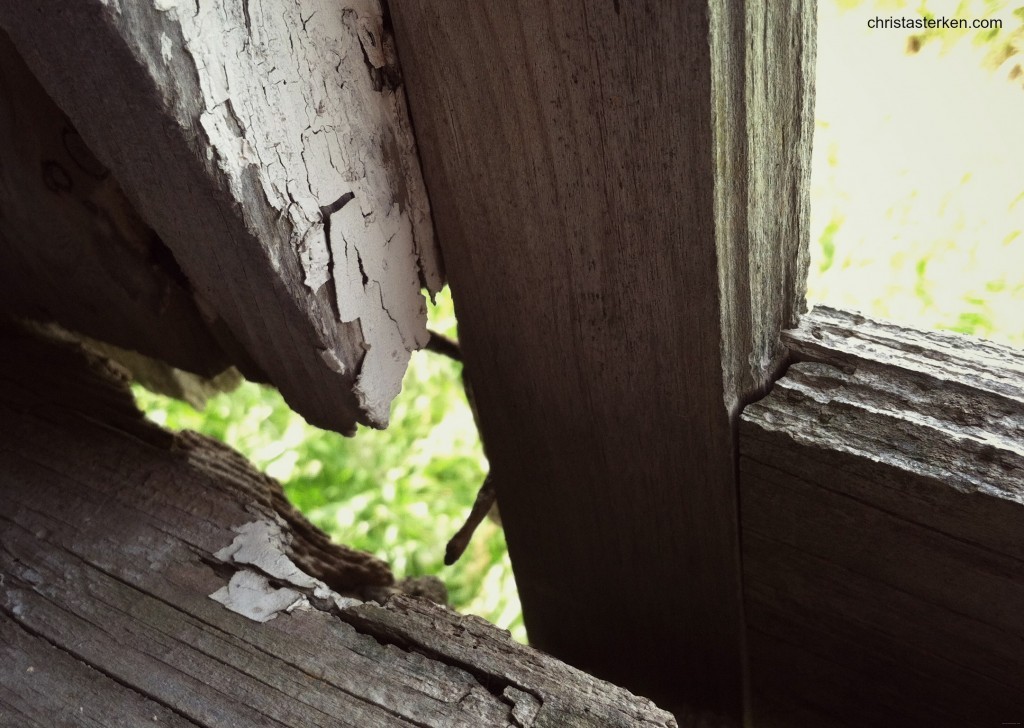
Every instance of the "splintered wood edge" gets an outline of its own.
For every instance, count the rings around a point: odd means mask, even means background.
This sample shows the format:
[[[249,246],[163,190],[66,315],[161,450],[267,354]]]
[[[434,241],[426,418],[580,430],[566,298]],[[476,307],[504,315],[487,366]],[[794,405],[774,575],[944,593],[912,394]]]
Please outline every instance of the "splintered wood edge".
[[[797,360],[822,361],[847,369],[861,364],[886,365],[893,367],[894,372],[902,370],[932,377],[936,382],[957,383],[963,386],[996,394],[1018,401],[1024,400],[1024,354],[1018,349],[983,339],[950,332],[927,331],[876,320],[859,313],[819,305],[801,318],[798,328],[782,332],[783,341]]]
[[[0,387],[0,577],[0,635],[0,686],[0,714],[26,725],[47,724],[70,709],[113,726],[156,718],[171,725],[238,725],[455,726],[677,726],[672,716],[647,701],[512,641],[508,633],[488,623],[424,601],[394,597],[383,606],[341,597],[297,567],[287,554],[286,540],[299,537],[276,514],[267,479],[226,447],[191,433],[176,436],[141,418],[116,371],[77,347],[7,338]],[[104,701],[77,699],[73,687],[84,686]]]
[[[461,667],[479,678],[482,683],[507,696],[510,691],[527,693],[535,698],[537,725],[563,726],[592,724],[579,722],[584,716],[596,726],[674,726],[677,722],[650,701],[572,667],[542,652],[515,642],[505,633],[479,617],[461,615],[423,600],[397,596],[389,599],[383,608],[371,603],[348,608],[341,617],[362,631],[403,647]],[[711,725],[687,721],[683,715],[683,726]]]
[[[160,234],[190,280],[199,307],[223,347],[248,376],[273,381],[293,407],[310,421],[348,434],[357,422],[385,427],[412,351],[426,345],[426,309],[420,286],[437,292],[444,279],[393,45],[379,0],[361,0],[325,5],[315,0],[264,4],[159,0],[136,3],[83,0],[71,7],[61,0],[42,0],[30,6],[0,4],[0,20],[26,61],[101,161],[113,171],[145,219]],[[110,97],[137,100],[112,112]]]
[[[820,306],[804,317],[798,328],[783,335],[796,360],[768,397],[744,409],[740,429],[748,436],[740,451],[750,451],[754,432],[773,433],[820,451],[842,453],[948,486],[964,494],[979,493],[1024,506],[1024,352],[1007,346],[956,334],[922,331],[877,321],[863,315]]]

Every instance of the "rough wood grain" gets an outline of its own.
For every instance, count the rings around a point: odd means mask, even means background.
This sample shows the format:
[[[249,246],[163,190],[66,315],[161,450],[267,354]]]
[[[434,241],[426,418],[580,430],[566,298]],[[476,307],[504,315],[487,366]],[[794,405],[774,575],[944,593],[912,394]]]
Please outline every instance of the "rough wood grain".
[[[279,519],[271,482],[226,448],[197,435],[173,435],[141,419],[122,383],[102,364],[76,350],[7,337],[0,340],[6,355],[0,362],[0,581],[0,722],[4,725],[112,726],[149,724],[152,716],[174,726],[419,726],[594,726],[676,726],[671,717],[648,702],[513,642],[505,631],[426,602],[396,597],[384,607],[341,597],[296,569],[286,550],[265,539],[255,560],[225,547],[238,544],[253,523],[278,528],[286,540],[310,541],[302,528]],[[209,597],[238,585],[240,574],[289,605],[252,621]],[[451,635],[452,645],[438,645],[442,635]]]
[[[738,406],[760,392],[786,354],[777,341],[780,327],[793,324],[799,306],[805,245],[815,4],[805,1],[780,8],[745,2],[493,2],[401,0],[390,7],[427,182],[460,322],[460,339],[473,385],[531,642],[560,657],[676,707],[686,704],[735,721],[742,713],[742,640],[733,429]]]
[[[0,311],[45,322],[56,321],[77,332],[160,359],[176,367],[209,377],[227,369],[229,362],[208,329],[179,266],[157,235],[142,221],[107,168],[94,157],[64,113],[48,97],[15,50],[8,37],[0,29]]]
[[[893,725],[982,726],[1024,720],[1024,380],[1023,352],[966,337],[905,329],[823,307],[810,313],[786,338],[798,359],[765,399],[745,409],[741,425],[741,496],[744,584],[757,724],[787,725],[774,717],[782,705],[823,711],[840,725]]]
[[[234,361],[251,363],[245,374],[271,380],[295,409],[316,424],[348,433],[357,421],[383,427],[411,352],[427,341],[421,284],[436,291],[442,279],[392,45],[377,1],[327,2],[320,0],[157,0],[142,2],[40,0],[0,5],[0,21],[35,74],[73,122],[94,153],[113,172],[143,216],[174,253],[218,339]]]
[[[801,0],[779,7],[765,2],[707,2],[710,23],[716,248],[718,257],[724,396],[732,415],[743,405],[764,395],[788,357],[778,332],[796,325],[798,314],[805,310],[809,225],[811,145],[814,121],[814,87],[816,51],[816,3]]]

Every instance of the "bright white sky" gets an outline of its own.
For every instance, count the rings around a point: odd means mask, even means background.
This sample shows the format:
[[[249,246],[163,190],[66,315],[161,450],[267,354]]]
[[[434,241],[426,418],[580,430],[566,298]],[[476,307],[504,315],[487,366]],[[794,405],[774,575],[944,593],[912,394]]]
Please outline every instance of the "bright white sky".
[[[980,313],[987,322],[976,333],[1024,346],[1024,77],[1008,80],[1009,63],[995,73],[981,66],[985,48],[962,39],[943,55],[939,42],[927,43],[917,55],[905,52],[909,30],[868,30],[867,18],[893,15],[873,10],[873,2],[843,13],[832,0],[819,4],[816,126],[812,183],[812,259],[809,300],[821,300],[924,327],[955,327],[962,313]],[[822,234],[831,223],[834,229],[835,258],[832,267],[822,275]],[[1004,15],[1007,26],[1020,24],[1008,7]]]

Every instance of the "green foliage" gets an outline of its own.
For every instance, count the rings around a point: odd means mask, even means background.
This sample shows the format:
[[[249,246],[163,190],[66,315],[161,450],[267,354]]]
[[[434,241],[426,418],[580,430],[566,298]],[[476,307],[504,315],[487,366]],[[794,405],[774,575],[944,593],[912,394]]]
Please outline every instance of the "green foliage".
[[[381,432],[362,427],[353,439],[311,427],[290,410],[276,391],[247,382],[234,392],[212,398],[202,413],[185,404],[136,388],[136,400],[150,418],[172,429],[192,429],[222,440],[246,455],[256,466],[281,481],[292,502],[337,541],[375,553],[389,562],[398,576],[437,575],[448,585],[452,605],[463,611],[478,614],[511,631],[516,638],[525,641],[525,632],[502,530],[488,520],[480,528],[463,558],[452,567],[443,567],[444,546],[463,521],[486,472],[486,462],[462,388],[460,365],[441,356],[417,351],[404,380],[402,392],[393,405],[390,428]],[[452,302],[446,289],[429,312],[433,328],[451,336],[456,332]]]

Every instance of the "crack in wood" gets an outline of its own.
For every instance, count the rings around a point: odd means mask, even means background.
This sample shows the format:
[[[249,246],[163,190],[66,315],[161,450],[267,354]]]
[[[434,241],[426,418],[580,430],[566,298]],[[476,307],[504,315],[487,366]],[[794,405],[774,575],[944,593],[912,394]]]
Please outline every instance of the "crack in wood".
[[[514,696],[517,692],[536,702],[537,706],[535,713],[539,711],[544,701],[542,695],[525,686],[492,671],[487,671],[469,661],[456,658],[428,648],[420,642],[404,639],[396,633],[381,628],[352,609],[344,609],[331,612],[359,632],[375,639],[381,644],[391,646],[411,654],[419,654],[463,670],[471,675],[481,686],[495,697],[508,704],[511,712],[515,712],[520,700]],[[388,607],[386,601],[383,607]]]
[[[337,303],[337,283],[335,275],[336,264],[331,239],[331,216],[356,197],[354,192],[349,191],[328,205],[320,207],[327,260],[328,283],[328,298],[335,320],[340,321],[341,315]]]

